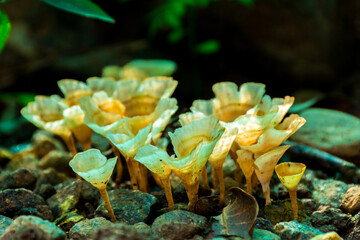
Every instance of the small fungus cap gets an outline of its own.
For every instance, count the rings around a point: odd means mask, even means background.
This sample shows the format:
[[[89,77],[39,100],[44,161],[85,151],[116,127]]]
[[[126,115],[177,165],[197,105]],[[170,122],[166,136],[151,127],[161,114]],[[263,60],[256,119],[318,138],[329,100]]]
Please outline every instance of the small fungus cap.
[[[286,163],[281,163],[275,166],[275,170],[280,181],[290,190],[295,190],[297,186],[300,181],[302,176],[305,171],[306,167],[307,166],[301,163],[288,162],[284,162]]]
[[[52,97],[42,96],[36,96],[35,101],[31,102],[25,107],[21,110],[21,114],[22,114],[24,118],[31,122],[36,126],[61,136],[63,137],[67,137],[71,135],[70,130],[66,126],[64,121],[63,112],[67,107],[67,105],[59,101]]]
[[[97,92],[102,91],[106,92],[108,96],[112,96],[114,91],[116,88],[116,80],[110,77],[102,77],[104,78],[96,77],[91,77],[86,80],[87,84],[91,89],[94,93]]]
[[[132,69],[136,69],[141,72],[142,72],[144,76],[150,77],[155,76],[171,76],[175,71],[177,67],[176,63],[170,60],[158,59],[137,59],[132,61],[124,66]]]
[[[71,79],[63,79],[58,81],[58,86],[63,94],[64,94],[65,100],[68,106],[78,105],[78,100],[84,96],[91,96],[92,92],[89,86],[85,83],[77,80]]]
[[[98,188],[105,188],[107,183],[112,175],[113,170],[115,166],[117,157],[112,158],[107,160],[105,156],[101,154],[100,150],[96,149],[89,149],[89,150],[76,154],[74,158],[68,163],[73,170],[73,171],[86,180]]]

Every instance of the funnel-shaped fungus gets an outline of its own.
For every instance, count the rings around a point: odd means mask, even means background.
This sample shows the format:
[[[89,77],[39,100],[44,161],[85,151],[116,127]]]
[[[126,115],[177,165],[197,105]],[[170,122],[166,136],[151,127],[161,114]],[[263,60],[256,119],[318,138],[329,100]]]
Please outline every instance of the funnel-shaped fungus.
[[[170,97],[174,91],[178,82],[168,77],[155,77],[145,79],[144,81],[132,80],[119,81],[117,84],[117,88],[113,97],[123,103],[126,109],[125,116],[133,118],[134,117],[138,118],[137,124],[132,125],[136,128],[135,132],[145,127],[150,123],[159,118],[159,122],[153,124],[152,139],[153,144],[156,145],[161,133],[165,128],[172,115],[177,109],[176,100],[174,99],[169,100],[168,97]]]
[[[193,212],[198,198],[198,190],[201,176],[203,169],[217,142],[220,138],[224,131],[224,129],[218,125],[218,119],[207,117],[191,123],[183,127],[176,129],[174,133],[169,133],[170,138],[177,158],[168,156],[168,155],[164,150],[156,148],[159,153],[154,154],[154,150],[152,150],[154,161],[162,161],[175,172],[175,174],[179,176],[186,190],[189,200],[189,210]]]
[[[246,179],[247,191],[250,194],[252,194],[252,177],[255,169],[254,166],[255,159],[254,158],[254,154],[249,151],[242,149],[236,151],[237,156],[237,161]]]
[[[305,164],[300,163],[286,162],[285,163],[281,163],[277,165],[276,164],[275,170],[279,179],[286,187],[288,189],[291,201],[293,213],[294,213],[294,220],[297,220],[298,216],[298,209],[296,191],[297,186],[306,168]]]
[[[21,110],[21,114],[29,121],[33,123],[36,126],[51,132],[59,136],[63,139],[72,155],[75,156],[77,152],[74,139],[70,130],[66,125],[64,119],[63,115],[63,111],[68,108],[68,106],[52,97],[40,96],[36,96],[35,101],[30,103],[25,107]]]
[[[256,159],[254,163],[255,171],[256,175],[262,186],[262,188],[266,201],[266,205],[270,205],[271,204],[270,193],[270,186],[269,188],[270,181],[274,171],[275,166],[279,160],[285,152],[290,146],[280,146],[258,157],[256,157]]]
[[[107,66],[103,69],[102,77],[111,77],[117,80],[128,79],[135,79],[142,80],[148,77],[159,76],[171,76],[177,67],[175,62],[169,60],[155,59],[151,59],[147,60],[143,59],[137,59],[128,63],[122,67],[113,65]]]
[[[168,207],[171,212],[174,208],[174,204],[172,195],[171,191],[170,178],[171,169],[163,162],[163,159],[169,158],[168,154],[163,150],[161,150],[154,146],[148,145],[140,148],[135,157],[135,160],[141,163],[145,166],[152,172],[158,176],[161,182],[164,189],[166,198],[168,202]]]
[[[84,96],[90,96],[92,95],[92,91],[89,86],[85,83],[77,80],[69,79],[58,80],[58,86],[63,94],[65,99],[65,103],[70,107],[74,105],[78,105],[78,100]]]
[[[91,137],[93,132],[84,122],[84,114],[80,107],[81,106],[76,105],[71,107],[64,110],[63,114],[66,126],[70,129],[73,134],[84,150],[87,150],[91,148]]]
[[[217,183],[216,181],[219,181],[220,190],[219,205],[222,206],[224,202],[225,192],[225,185],[223,175],[223,164],[229,152],[234,140],[237,135],[238,131],[236,123],[229,123],[219,122],[221,126],[225,129],[221,137],[216,144],[208,160],[212,166],[213,176],[213,180],[214,188]],[[192,113],[188,113],[182,114],[178,117],[182,126],[188,125],[192,122],[206,117],[207,116],[200,112],[196,112]],[[203,175],[207,174],[204,166]],[[206,182],[205,177],[203,177],[204,183]]]
[[[79,153],[71,160],[69,164],[73,170],[77,174],[97,188],[98,188],[104,201],[106,209],[109,213],[112,222],[116,222],[116,218],[112,209],[110,203],[106,189],[106,186],[111,176],[116,163],[116,157],[107,160],[105,156],[103,156],[99,150],[95,149],[90,149],[86,151]]]
[[[132,123],[131,119],[126,118],[122,121],[117,123],[118,126],[114,126],[113,130],[110,130],[106,136],[111,142],[121,153],[125,157],[128,167],[130,178],[134,189],[140,189],[141,191],[148,192],[148,187],[147,174],[144,167],[134,160],[135,155],[140,148],[146,145],[150,144],[151,136],[150,132],[151,130],[151,124],[144,128],[136,132],[132,132]]]
[[[114,91],[116,88],[116,81],[112,78],[108,77],[103,78],[95,77],[91,77],[86,80],[87,84],[91,89],[94,93],[97,92],[103,91],[107,93],[108,96],[112,96]]]

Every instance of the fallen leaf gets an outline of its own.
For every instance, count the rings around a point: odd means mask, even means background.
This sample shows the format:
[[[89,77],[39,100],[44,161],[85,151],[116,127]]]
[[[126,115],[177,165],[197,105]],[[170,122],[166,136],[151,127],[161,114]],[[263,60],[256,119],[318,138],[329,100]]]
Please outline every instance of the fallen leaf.
[[[214,236],[239,236],[243,238],[251,238],[253,231],[254,224],[257,216],[259,207],[255,198],[247,193],[238,187],[234,187],[229,190],[230,194],[230,201],[229,205],[225,207],[220,215],[213,218],[212,230]]]

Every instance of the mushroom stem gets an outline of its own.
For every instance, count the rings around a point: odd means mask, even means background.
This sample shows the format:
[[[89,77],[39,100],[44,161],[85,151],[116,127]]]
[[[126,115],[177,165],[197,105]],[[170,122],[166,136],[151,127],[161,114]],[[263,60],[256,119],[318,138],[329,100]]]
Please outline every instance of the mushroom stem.
[[[185,183],[183,180],[184,187],[187,193],[187,194],[189,201],[188,207],[189,211],[194,212],[195,208],[198,198],[199,180],[198,180],[194,183]]]
[[[289,190],[289,192],[292,208],[294,216],[294,220],[297,220],[298,218],[298,211],[297,196],[296,189],[294,190]]]
[[[105,204],[105,206],[111,218],[112,223],[113,222],[117,222],[115,215],[111,207],[108,195],[106,189],[106,187],[99,189],[101,196]]]
[[[164,188],[163,183],[159,176],[151,171],[150,172],[152,175],[157,185],[162,189],[166,188],[165,187]]]
[[[217,177],[220,188],[219,203],[219,207],[221,208],[223,206],[225,197],[225,185],[224,181],[223,172],[222,166],[214,166],[213,169],[215,172],[215,174]]]
[[[247,192],[248,193],[251,195],[252,195],[252,175],[250,176],[245,176],[246,180]]]
[[[204,166],[202,170],[202,175],[204,187],[205,189],[209,190],[211,189],[209,185],[208,179],[206,166]]]
[[[212,168],[212,184],[214,189],[216,189],[218,185],[218,180],[216,171],[214,165]]]
[[[138,183],[136,175],[136,171],[135,171],[133,159],[129,157],[127,157],[126,160],[127,165],[130,177],[131,182],[133,187],[133,190],[138,190]]]
[[[255,173],[255,171],[252,175],[251,181],[252,185],[252,189],[256,191],[258,184],[259,181]]]
[[[74,157],[77,153],[77,151],[75,141],[73,136],[71,135],[67,136],[62,136],[62,138],[64,141],[68,149],[72,155]]]
[[[234,161],[235,163],[236,168],[234,172],[234,178],[236,182],[241,183],[242,175],[242,171],[240,167],[240,166],[237,161]]]
[[[149,190],[148,177],[148,173],[147,175],[148,170],[147,169],[143,164],[139,163],[138,162],[139,173],[138,178],[139,176],[139,182],[138,180],[139,185],[139,189],[140,191],[148,193],[150,189]]]
[[[266,200],[266,204],[264,205],[271,205],[270,191],[269,184],[270,183],[264,183],[266,184],[262,184],[262,188],[263,192],[264,195]]]
[[[168,177],[162,178],[160,180],[161,182],[163,187],[164,187],[165,194],[168,204],[169,211],[173,211],[174,209],[174,203],[172,194],[171,190],[170,179],[170,175],[166,176]]]
[[[115,189],[119,189],[122,178],[123,172],[123,167],[122,165],[120,153],[118,149],[112,144],[111,143],[113,150],[114,154],[117,158],[117,162],[116,167],[117,172],[115,182]]]

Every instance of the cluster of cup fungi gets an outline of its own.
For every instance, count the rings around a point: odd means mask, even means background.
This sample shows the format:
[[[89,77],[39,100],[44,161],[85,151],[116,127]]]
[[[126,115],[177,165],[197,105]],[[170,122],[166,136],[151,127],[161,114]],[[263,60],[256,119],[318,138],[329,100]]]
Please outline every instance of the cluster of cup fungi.
[[[305,119],[293,113],[284,118],[294,101],[294,97],[272,98],[265,94],[265,84],[249,82],[238,87],[234,82],[220,82],[213,85],[214,98],[209,100],[195,100],[190,108],[191,112],[180,114],[179,119],[181,126],[169,135],[175,154],[170,157],[163,144],[169,142],[160,136],[178,108],[176,98],[170,98],[179,82],[170,77],[176,68],[176,63],[166,60],[135,60],[121,67],[111,66],[105,68],[102,77],[91,77],[85,82],[68,79],[58,81],[58,85],[64,96],[53,95],[49,96],[39,96],[20,111],[24,117],[38,127],[49,131],[61,137],[66,144],[73,157],[69,164],[77,175],[98,188],[113,222],[117,220],[112,210],[106,190],[106,186],[116,166],[116,174],[115,187],[119,187],[124,169],[120,156],[125,159],[133,189],[145,192],[149,192],[148,173],[149,169],[157,185],[164,189],[170,212],[175,208],[171,190],[170,178],[172,171],[179,177],[187,193],[189,201],[188,208],[193,212],[198,198],[198,191],[201,177],[205,188],[211,189],[207,179],[206,162],[212,165],[212,187],[220,189],[219,202],[220,207],[224,204],[225,188],[223,173],[223,165],[227,157],[231,157],[236,166],[235,179],[240,182],[241,174],[245,175],[247,192],[252,195],[252,190],[260,181],[267,205],[271,204],[269,183],[275,169],[281,182],[288,188],[294,213],[294,219],[297,219],[297,211],[296,188],[306,167],[302,164],[289,162],[276,165],[289,146],[280,145],[305,123]],[[115,158],[107,159],[98,149],[91,149],[91,137],[94,132],[103,136],[111,143]],[[77,153],[76,140],[84,151]]]

